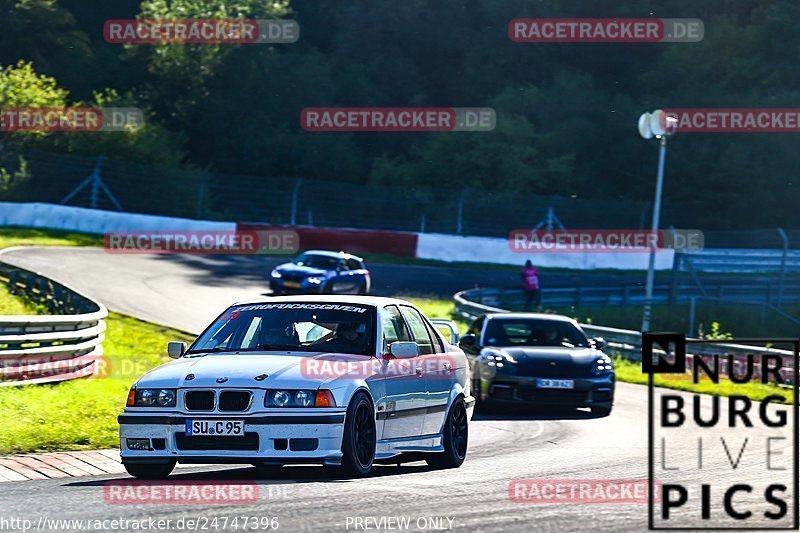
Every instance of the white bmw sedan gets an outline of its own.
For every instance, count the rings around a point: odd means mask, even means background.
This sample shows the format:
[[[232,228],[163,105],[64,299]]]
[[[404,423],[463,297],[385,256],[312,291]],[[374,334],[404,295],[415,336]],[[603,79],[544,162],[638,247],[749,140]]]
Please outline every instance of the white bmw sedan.
[[[129,473],[135,477],[156,479],[168,476],[177,463],[249,463],[266,470],[294,463],[314,463],[341,467],[350,476],[366,476],[374,464],[423,459],[437,467],[459,467],[467,452],[468,426],[474,403],[468,388],[469,369],[464,353],[454,345],[458,336],[451,321],[430,320],[407,301],[375,297],[296,296],[264,299],[236,304],[225,310],[187,350],[185,343],[169,343],[168,354],[177,359],[143,375],[131,388],[124,412],[119,416],[122,462]],[[433,325],[448,327],[452,332],[447,339]]]

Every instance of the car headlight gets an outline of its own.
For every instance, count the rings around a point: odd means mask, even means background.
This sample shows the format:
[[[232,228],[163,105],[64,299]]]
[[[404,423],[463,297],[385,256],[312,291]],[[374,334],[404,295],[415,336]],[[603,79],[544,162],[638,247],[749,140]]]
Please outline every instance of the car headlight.
[[[484,349],[481,353],[481,358],[485,361],[487,366],[499,372],[504,372],[509,373],[515,371],[517,361],[508,354],[502,351],[490,349]]]
[[[314,402],[314,394],[312,394],[312,391],[302,390],[298,390],[294,395],[294,400],[297,405],[303,407],[307,407],[311,406]]]
[[[282,275],[279,271],[275,270],[273,270],[271,274],[272,277],[275,278],[281,278],[282,276]]]
[[[594,375],[603,375],[613,371],[613,364],[610,358],[606,355],[602,354],[592,363],[591,372]]]
[[[292,390],[280,389],[278,390],[267,390],[265,398],[265,407],[335,407],[335,401],[331,392],[327,390]]]
[[[128,407],[176,407],[176,389],[157,389],[131,389],[129,393],[126,405]]]
[[[316,276],[312,276],[307,278],[307,281],[312,284],[320,284],[324,282],[325,281],[325,277]]]

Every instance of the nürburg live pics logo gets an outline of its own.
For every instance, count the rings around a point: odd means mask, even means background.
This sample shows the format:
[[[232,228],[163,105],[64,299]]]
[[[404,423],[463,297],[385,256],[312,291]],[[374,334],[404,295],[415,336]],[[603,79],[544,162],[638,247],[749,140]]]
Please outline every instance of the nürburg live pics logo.
[[[642,341],[642,369],[648,376],[648,462],[649,476],[648,528],[654,530],[798,530],[798,385],[795,377],[800,339],[744,339],[720,341],[688,339],[682,334],[644,333]],[[655,377],[668,378],[683,374],[706,393],[686,392],[654,387]],[[653,495],[655,486],[660,486],[661,497],[657,502]]]

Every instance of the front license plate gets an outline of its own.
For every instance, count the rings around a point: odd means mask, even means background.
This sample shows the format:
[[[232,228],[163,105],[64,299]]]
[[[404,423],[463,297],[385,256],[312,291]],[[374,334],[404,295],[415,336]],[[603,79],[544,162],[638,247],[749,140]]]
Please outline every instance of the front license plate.
[[[240,420],[186,420],[186,436],[244,436],[244,422]]]
[[[296,282],[285,282],[284,285],[289,288],[298,288],[300,287],[300,283]]]
[[[537,388],[562,389],[573,389],[575,385],[573,380],[544,379],[537,379]]]

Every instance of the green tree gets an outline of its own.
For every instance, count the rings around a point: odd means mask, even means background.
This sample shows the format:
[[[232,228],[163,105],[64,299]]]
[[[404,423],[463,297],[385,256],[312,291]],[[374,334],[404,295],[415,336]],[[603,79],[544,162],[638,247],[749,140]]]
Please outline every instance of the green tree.
[[[59,6],[56,0],[0,0],[0,64],[10,64],[22,59],[32,61],[46,69],[54,67],[56,62],[68,60],[63,51],[69,50],[71,54],[89,54],[88,39],[86,34],[75,28],[75,20],[71,13]]]
[[[51,107],[62,108],[66,106],[68,91],[58,86],[56,80],[51,77],[36,73],[31,62],[20,61],[15,65],[10,65],[0,69],[0,108]],[[48,135],[44,132],[12,131],[5,134],[7,139],[20,146],[37,139],[42,139]]]
[[[228,55],[240,45],[222,44],[189,44],[166,43],[153,45],[128,45],[131,56],[146,64],[151,77],[148,86],[151,101],[163,100],[171,103],[166,112],[180,119],[184,119],[193,107],[202,105],[204,100],[209,94],[207,87],[208,80],[215,76]],[[142,0],[140,13],[137,18],[141,20],[210,19],[264,19],[284,16],[289,12],[288,0],[274,0],[267,2],[260,0]]]

